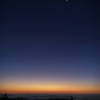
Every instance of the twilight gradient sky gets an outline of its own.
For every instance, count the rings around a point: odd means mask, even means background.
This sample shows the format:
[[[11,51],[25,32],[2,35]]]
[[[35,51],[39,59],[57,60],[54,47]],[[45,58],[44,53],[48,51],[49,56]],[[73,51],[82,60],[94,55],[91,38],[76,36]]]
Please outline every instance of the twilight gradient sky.
[[[85,92],[91,93],[100,92],[100,78],[99,80],[100,72],[99,74],[100,66],[100,28],[99,30],[100,24],[100,15],[99,13],[100,9],[99,5],[100,1],[98,0],[69,0],[69,2],[65,2],[64,0],[28,0],[23,2],[18,0],[11,1],[7,0],[9,1],[4,1],[0,3],[1,15],[1,21],[0,28],[1,26],[0,43],[0,88],[1,88],[0,92],[15,92],[22,93],[26,92],[33,93],[43,92],[48,93],[46,92],[53,93],[53,92],[60,93],[78,93]]]

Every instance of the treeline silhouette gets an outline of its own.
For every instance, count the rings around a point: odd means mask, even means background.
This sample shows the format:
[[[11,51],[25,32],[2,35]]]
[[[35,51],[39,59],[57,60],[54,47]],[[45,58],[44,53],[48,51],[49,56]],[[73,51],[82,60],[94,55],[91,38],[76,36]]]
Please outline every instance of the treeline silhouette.
[[[13,98],[10,98],[10,97],[9,98],[7,94],[4,94],[0,97],[0,100],[31,100],[29,98],[24,98],[24,97],[15,97],[15,98],[13,97]],[[45,99],[45,100],[74,100],[73,96],[68,96],[66,98],[62,98],[62,97],[60,98],[60,97],[54,97],[54,98],[50,98],[49,96],[47,99]],[[33,98],[33,100],[44,100],[43,98],[35,99]],[[31,99],[32,100],[32,99]]]

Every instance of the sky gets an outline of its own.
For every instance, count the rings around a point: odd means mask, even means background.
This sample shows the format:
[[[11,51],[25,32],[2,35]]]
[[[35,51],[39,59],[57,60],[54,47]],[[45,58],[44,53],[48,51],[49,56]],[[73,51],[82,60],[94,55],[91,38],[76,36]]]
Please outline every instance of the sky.
[[[100,28],[99,30],[100,24],[100,15],[99,13],[100,9],[99,5],[100,1],[98,0],[40,0],[29,0],[23,1],[16,0],[12,1],[2,1],[0,6],[1,16],[0,15],[1,20],[0,25],[1,29],[0,30],[0,94],[5,92],[10,93],[100,93],[100,78],[99,80],[100,72],[99,74],[100,66]]]

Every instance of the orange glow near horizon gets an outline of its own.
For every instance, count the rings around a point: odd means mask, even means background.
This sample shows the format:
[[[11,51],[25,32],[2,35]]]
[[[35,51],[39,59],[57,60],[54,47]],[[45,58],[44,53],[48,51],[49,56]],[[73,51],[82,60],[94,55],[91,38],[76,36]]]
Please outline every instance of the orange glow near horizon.
[[[1,83],[0,86],[0,93],[6,93],[4,92],[9,93],[75,93],[73,94],[77,93],[75,94],[82,93],[99,93],[100,95],[100,90],[99,86],[96,86],[84,84],[85,85],[81,84],[70,83],[66,83],[60,84],[62,83],[58,84],[60,83],[51,83],[53,82],[49,83],[44,83],[46,82],[42,83],[27,83],[27,82],[23,84],[24,83],[19,82],[21,83],[16,82],[14,83],[6,83],[2,85]]]

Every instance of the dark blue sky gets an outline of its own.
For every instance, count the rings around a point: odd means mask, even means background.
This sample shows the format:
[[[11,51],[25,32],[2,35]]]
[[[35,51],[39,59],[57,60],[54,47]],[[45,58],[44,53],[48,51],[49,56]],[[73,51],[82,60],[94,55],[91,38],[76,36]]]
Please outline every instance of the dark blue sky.
[[[100,58],[100,28],[99,30],[100,24],[100,9],[99,5],[100,1],[98,0],[69,0],[69,2],[65,2],[64,0],[39,0],[25,1],[23,2],[18,0],[14,1],[5,1],[1,2],[1,20],[0,25],[1,29],[0,34],[0,78],[6,80],[12,80],[16,79],[36,80],[41,80],[39,79],[48,80],[60,80],[58,81],[76,80],[78,81],[83,80],[85,82],[91,82],[95,83],[99,80]]]

